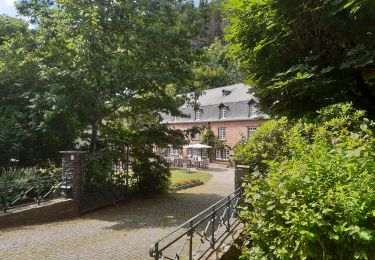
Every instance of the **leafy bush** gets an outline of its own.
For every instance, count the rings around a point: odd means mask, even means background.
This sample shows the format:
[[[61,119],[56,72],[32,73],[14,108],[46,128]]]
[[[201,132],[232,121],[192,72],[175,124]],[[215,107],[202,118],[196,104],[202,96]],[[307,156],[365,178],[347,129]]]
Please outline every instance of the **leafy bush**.
[[[274,160],[278,158],[282,158],[286,153],[286,148],[284,145],[284,141],[286,130],[289,126],[288,120],[286,118],[282,118],[278,120],[271,120],[261,125],[261,127],[254,133],[252,137],[245,142],[241,142],[236,145],[235,158],[236,164],[249,165],[252,169],[261,171],[259,172],[265,173],[268,167],[266,160]]]
[[[178,181],[172,185],[175,187],[177,187],[186,185],[196,183],[198,183],[202,181],[199,179],[189,179],[187,180],[182,180]]]
[[[335,105],[321,110],[318,118],[312,122],[305,119],[289,125],[276,146],[283,145],[283,152],[274,154],[261,163],[267,165],[264,178],[253,179],[251,183],[245,186],[245,197],[250,206],[245,207],[241,215],[246,224],[245,233],[252,241],[242,258],[261,259],[291,259],[295,258],[310,259],[375,259],[375,171],[375,139],[373,133],[374,123],[366,119],[362,111],[354,111],[350,105]]]
[[[42,193],[48,191],[55,185],[61,181],[61,168],[55,166],[51,164],[44,168],[32,167],[34,168],[13,168],[1,169],[0,174],[0,199],[2,204],[5,200],[9,203],[16,201],[15,205],[22,204],[28,202],[34,201],[38,194],[38,190],[37,186],[39,183],[39,191]],[[55,193],[50,193],[50,197],[59,193],[56,189]],[[30,188],[34,187],[34,189]]]
[[[144,195],[148,195],[166,192],[170,184],[170,179],[171,175],[168,162],[160,156],[153,153],[151,147],[146,145],[142,147],[141,146],[133,147],[132,154],[133,156],[132,167],[134,174],[133,176],[134,180],[134,190],[138,193]]]
[[[85,189],[88,191],[97,191],[104,190],[115,185],[125,184],[125,172],[121,171],[116,171],[115,167],[116,163],[125,162],[126,158],[126,153],[122,151],[118,151],[110,149],[103,149],[85,156],[84,164],[85,170],[85,182]]]

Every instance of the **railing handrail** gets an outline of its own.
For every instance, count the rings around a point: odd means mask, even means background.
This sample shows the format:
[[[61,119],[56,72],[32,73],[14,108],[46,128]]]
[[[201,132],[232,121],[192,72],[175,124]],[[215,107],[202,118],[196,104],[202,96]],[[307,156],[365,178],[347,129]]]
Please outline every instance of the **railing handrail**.
[[[4,179],[0,181],[0,208],[3,212],[7,212],[8,209],[17,207],[24,206],[36,203],[39,205],[43,201],[56,197],[56,192],[63,189],[66,190],[68,189],[68,183],[71,184],[72,180],[72,174],[54,175],[43,175],[33,174],[24,179],[12,180],[4,180]],[[67,197],[67,192],[65,192],[65,197]],[[62,194],[58,195],[61,196]]]
[[[231,193],[227,196],[217,202],[205,210],[199,213],[181,225],[173,231],[168,234],[154,243],[154,244],[158,243],[174,234],[178,231],[185,227],[186,225],[190,224],[190,222],[198,218],[205,213],[209,212],[219,204],[228,199],[228,197],[230,197],[241,191],[242,187],[240,187],[235,190],[235,191]],[[225,206],[225,204],[218,208],[215,209],[218,210]],[[234,196],[231,200],[235,198]],[[209,215],[208,216],[209,218]]]
[[[185,236],[190,235],[192,231],[193,233],[197,227],[206,221],[210,219],[218,212],[223,208],[232,206],[233,199],[238,201],[233,204],[236,204],[239,200],[239,196],[241,192],[242,188],[240,187],[233,192],[227,196],[223,198],[203,211],[191,218],[185,222],[173,231],[169,233],[151,245],[149,253],[151,257],[156,257],[157,260],[162,251],[168,248],[176,242]],[[168,239],[169,237],[171,240],[167,242],[164,246],[160,247],[161,242]],[[186,229],[182,233],[178,234],[179,230],[180,231],[184,229]],[[223,234],[218,238],[220,239],[224,234]],[[173,234],[174,235],[177,235],[172,239]],[[228,219],[229,217],[229,211],[228,214]],[[213,223],[213,227],[215,226]]]

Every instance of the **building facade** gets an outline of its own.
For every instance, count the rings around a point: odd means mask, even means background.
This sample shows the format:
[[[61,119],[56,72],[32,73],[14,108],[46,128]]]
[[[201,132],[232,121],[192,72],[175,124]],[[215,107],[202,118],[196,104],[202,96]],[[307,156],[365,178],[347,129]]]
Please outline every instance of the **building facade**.
[[[258,101],[250,92],[250,87],[243,84],[236,84],[228,86],[206,90],[199,98],[195,106],[185,105],[180,109],[182,113],[189,115],[188,118],[173,117],[169,115],[163,115],[164,122],[169,124],[172,128],[183,130],[187,130],[193,127],[208,127],[214,132],[217,137],[225,143],[225,148],[221,149],[215,149],[213,161],[221,163],[228,163],[234,152],[235,145],[242,140],[250,137],[260,124],[266,121],[268,117],[258,111],[257,106]],[[195,156],[194,151],[185,148],[179,152],[172,150],[172,153],[190,157]],[[189,142],[194,143],[200,143],[200,135],[198,134]],[[208,155],[207,151],[203,151],[203,156]]]

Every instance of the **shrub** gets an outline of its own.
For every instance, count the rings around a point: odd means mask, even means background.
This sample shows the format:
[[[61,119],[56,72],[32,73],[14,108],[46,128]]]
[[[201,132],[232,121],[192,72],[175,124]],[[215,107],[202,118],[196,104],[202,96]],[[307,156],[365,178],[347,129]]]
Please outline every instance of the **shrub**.
[[[235,160],[236,164],[249,165],[252,169],[256,169],[263,173],[267,172],[268,165],[264,160],[274,160],[282,157],[286,152],[286,148],[284,145],[285,132],[289,125],[287,118],[282,118],[278,120],[271,120],[261,125],[261,127],[255,132],[251,138],[237,144],[235,152]]]
[[[245,223],[245,234],[253,242],[244,253],[242,258],[267,259],[291,259],[295,258],[310,259],[375,259],[375,171],[375,139],[372,130],[375,124],[364,118],[364,112],[353,110],[350,105],[335,105],[320,111],[320,116],[312,122],[303,119],[285,129],[286,131],[281,140],[284,150],[284,156],[277,155],[262,163],[267,165],[267,175],[263,178],[255,179],[245,187],[245,200],[250,206],[245,207],[241,215]]]
[[[169,188],[171,175],[168,162],[164,159],[158,155],[154,154],[151,147],[147,146],[139,147],[133,147],[132,154],[133,156],[132,167],[134,174],[134,190],[138,193],[144,195],[148,195],[166,192]]]
[[[0,200],[2,204],[6,196],[7,203],[15,202],[15,205],[21,204],[35,200],[37,196],[37,189],[35,185],[40,184],[40,192],[44,192],[48,191],[55,185],[61,181],[61,168],[57,167],[52,164],[48,164],[47,168],[32,167],[34,168],[6,168],[0,169]],[[57,190],[55,193],[50,193],[50,197],[57,194]],[[34,189],[30,188],[34,187]]]
[[[186,185],[196,183],[198,183],[202,181],[199,179],[189,179],[187,180],[182,180],[178,181],[172,185],[175,187],[177,187]]]
[[[115,185],[125,184],[125,173],[115,171],[114,165],[121,161],[125,161],[126,157],[125,152],[108,149],[103,149],[87,155],[85,157],[84,163],[85,189],[88,191],[97,191],[104,190]]]

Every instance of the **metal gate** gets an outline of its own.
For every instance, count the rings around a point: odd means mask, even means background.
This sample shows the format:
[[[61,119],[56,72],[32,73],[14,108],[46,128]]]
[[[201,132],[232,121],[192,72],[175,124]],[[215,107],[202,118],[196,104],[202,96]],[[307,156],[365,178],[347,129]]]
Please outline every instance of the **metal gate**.
[[[105,206],[114,204],[127,198],[128,192],[130,171],[129,170],[130,166],[129,161],[129,149],[127,145],[121,150],[122,154],[121,158],[115,158],[117,159],[110,158],[110,160],[103,163],[110,163],[110,169],[108,172],[104,172],[96,182],[100,182],[100,186],[96,185],[92,175],[88,172],[89,170],[85,166],[89,159],[90,154],[84,156],[82,162],[82,185],[81,190],[82,192],[80,200],[80,210],[82,213]]]

